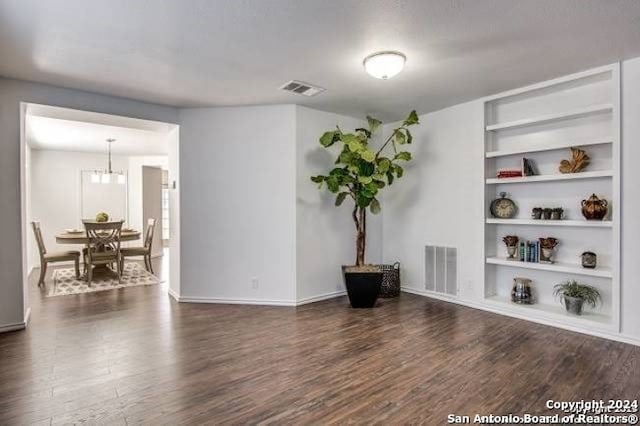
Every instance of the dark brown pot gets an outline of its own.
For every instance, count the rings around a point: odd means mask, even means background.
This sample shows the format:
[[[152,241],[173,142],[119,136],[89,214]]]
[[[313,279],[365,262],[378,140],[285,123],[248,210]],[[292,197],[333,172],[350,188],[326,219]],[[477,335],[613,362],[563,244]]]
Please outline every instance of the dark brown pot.
[[[584,217],[588,220],[603,220],[606,216],[608,212],[608,202],[604,199],[599,199],[595,194],[591,194],[593,195],[587,200],[582,200],[582,213]]]

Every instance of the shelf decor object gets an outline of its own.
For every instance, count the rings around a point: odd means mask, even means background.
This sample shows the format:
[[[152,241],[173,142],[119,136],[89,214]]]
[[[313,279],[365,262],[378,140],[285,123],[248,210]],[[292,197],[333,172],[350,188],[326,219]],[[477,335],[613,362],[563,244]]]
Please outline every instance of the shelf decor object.
[[[484,98],[483,164],[484,176],[483,258],[484,284],[482,291],[482,307],[493,312],[591,334],[608,333],[612,335],[620,332],[620,119],[620,64],[612,64]],[[602,303],[577,315],[567,312],[564,298],[559,305],[553,287],[581,277],[590,279],[588,283],[600,293]],[[499,213],[497,208],[504,199],[511,200],[517,208],[506,203]],[[510,248],[517,235],[517,249]],[[503,193],[509,184],[509,198]],[[560,241],[563,249],[557,250]],[[506,245],[507,255],[502,253]]]
[[[601,199],[594,194],[590,198],[586,200],[582,200],[582,206],[581,210],[584,217],[588,220],[603,220],[606,216],[608,212],[608,203],[606,199]]]
[[[514,217],[517,212],[517,207],[513,200],[506,198],[507,192],[500,192],[500,198],[493,200],[490,206],[490,211],[493,217],[498,218],[505,219],[509,219]]]
[[[559,167],[559,171],[564,174],[569,173],[576,173],[580,172],[589,165],[590,158],[584,150],[574,147],[570,147],[572,156],[570,160],[562,160]]]
[[[544,263],[553,264],[554,262],[554,252],[555,248],[559,242],[558,239],[551,237],[546,237],[542,238],[539,238],[540,245],[541,249],[539,261],[540,263]]]
[[[519,239],[517,236],[513,235],[508,235],[503,238],[503,242],[504,242],[507,248],[508,260],[516,260],[515,256],[517,252]]]

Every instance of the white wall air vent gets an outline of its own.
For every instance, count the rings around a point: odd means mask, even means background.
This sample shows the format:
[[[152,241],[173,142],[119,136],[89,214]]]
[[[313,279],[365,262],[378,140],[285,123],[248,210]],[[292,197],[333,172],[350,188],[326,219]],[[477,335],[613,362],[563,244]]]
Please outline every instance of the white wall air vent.
[[[318,94],[326,90],[326,89],[296,80],[292,80],[279,87],[283,90],[288,91],[310,97]]]
[[[434,292],[450,295],[456,295],[458,290],[457,279],[457,248],[434,246],[425,246],[425,289]]]

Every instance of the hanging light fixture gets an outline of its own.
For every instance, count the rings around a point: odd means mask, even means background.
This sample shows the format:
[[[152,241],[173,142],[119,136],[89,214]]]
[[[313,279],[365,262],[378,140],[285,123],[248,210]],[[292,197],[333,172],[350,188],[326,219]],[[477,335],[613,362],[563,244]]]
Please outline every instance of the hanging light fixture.
[[[384,51],[380,52],[377,52],[366,57],[363,62],[365,70],[368,74],[376,78],[385,80],[391,78],[401,72],[406,62],[406,56],[402,53],[394,51]]]
[[[112,169],[111,148],[111,144],[117,140],[109,137],[106,141],[108,148],[108,168],[104,170],[100,171],[97,170],[92,173],[91,178],[91,183],[98,183],[107,184],[111,183],[113,178],[119,184],[125,184],[126,178],[124,172],[120,171],[114,172]]]

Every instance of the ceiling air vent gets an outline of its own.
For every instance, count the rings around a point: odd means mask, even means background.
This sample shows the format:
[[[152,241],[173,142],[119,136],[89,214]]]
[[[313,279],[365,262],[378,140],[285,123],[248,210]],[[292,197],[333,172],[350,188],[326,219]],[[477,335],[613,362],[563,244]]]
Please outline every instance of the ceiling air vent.
[[[306,83],[299,81],[293,80],[286,83],[280,87],[280,89],[288,91],[310,97],[318,94],[326,90],[326,89]]]

